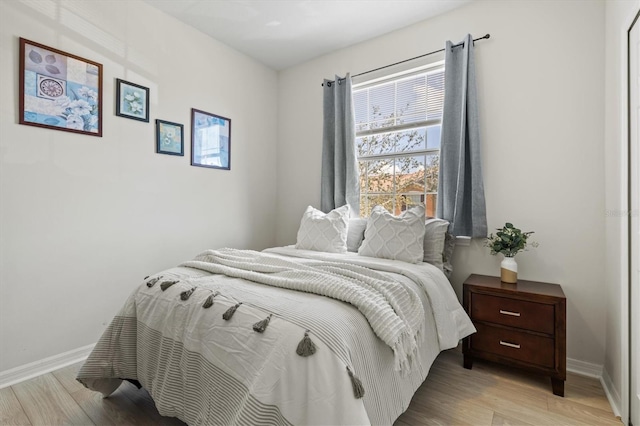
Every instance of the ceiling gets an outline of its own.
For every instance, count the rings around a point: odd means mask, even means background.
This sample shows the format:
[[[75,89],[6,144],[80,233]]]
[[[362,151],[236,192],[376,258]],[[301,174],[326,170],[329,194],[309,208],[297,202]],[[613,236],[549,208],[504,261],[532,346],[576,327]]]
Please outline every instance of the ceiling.
[[[333,51],[392,31],[429,18],[464,5],[472,0],[250,0],[144,0],[149,4],[274,69],[281,70]]]

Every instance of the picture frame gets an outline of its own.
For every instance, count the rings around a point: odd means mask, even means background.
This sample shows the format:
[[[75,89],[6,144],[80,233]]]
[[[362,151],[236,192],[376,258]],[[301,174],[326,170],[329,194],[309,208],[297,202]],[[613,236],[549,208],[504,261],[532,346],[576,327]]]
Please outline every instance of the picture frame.
[[[192,107],[191,122],[191,165],[194,166],[230,170],[231,158],[231,119],[193,108]]]
[[[184,156],[184,126],[181,124],[163,120],[156,119],[156,153],[181,156]]]
[[[102,136],[102,109],[103,68],[102,64],[23,38],[19,38],[19,124],[100,137]]]
[[[149,88],[120,79],[116,79],[116,115],[122,117],[145,122],[149,122]]]

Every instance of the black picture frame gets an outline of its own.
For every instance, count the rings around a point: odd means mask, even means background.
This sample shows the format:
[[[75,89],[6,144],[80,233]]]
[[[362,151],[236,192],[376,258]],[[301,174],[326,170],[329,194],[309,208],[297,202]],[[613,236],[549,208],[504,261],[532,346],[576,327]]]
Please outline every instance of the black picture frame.
[[[226,170],[230,170],[231,160],[231,119],[204,111],[192,108],[191,119],[191,165],[194,166]]]
[[[120,79],[116,79],[116,109],[115,113],[117,116],[145,122],[149,122],[149,88]]]
[[[182,124],[158,119],[156,119],[156,153],[163,154],[180,156],[184,156],[184,127]]]

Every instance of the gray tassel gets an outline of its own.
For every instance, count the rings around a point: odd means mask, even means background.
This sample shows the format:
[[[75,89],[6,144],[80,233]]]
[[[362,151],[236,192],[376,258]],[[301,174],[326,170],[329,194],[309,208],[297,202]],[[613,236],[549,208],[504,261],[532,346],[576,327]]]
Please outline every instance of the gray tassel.
[[[194,287],[186,291],[183,291],[180,295],[182,301],[184,301],[188,300],[191,295],[195,292],[196,288],[197,287]]]
[[[316,351],[316,346],[309,337],[308,334],[310,330],[306,330],[303,339],[299,343],[297,347],[296,352],[299,356],[305,357],[313,355]]]
[[[361,381],[356,377],[348,366],[347,365],[347,370],[352,383],[355,398],[358,399],[363,397],[365,393],[364,388]]]
[[[271,314],[266,318],[258,322],[253,325],[253,330],[260,333],[263,333],[266,329],[269,323],[272,316],[272,314]]]
[[[180,282],[176,280],[172,280],[174,281],[165,281],[160,284],[161,290],[164,291],[165,291],[170,287],[178,282]]]
[[[223,319],[226,320],[230,320],[235,312],[242,303],[242,302],[239,303],[229,308],[223,315]]]
[[[161,276],[150,279],[147,283],[146,282],[147,287],[151,288],[152,287],[163,277]]]
[[[202,306],[202,307],[206,309],[212,306],[214,302],[214,298],[221,293],[217,292],[214,294],[210,294],[205,301]]]

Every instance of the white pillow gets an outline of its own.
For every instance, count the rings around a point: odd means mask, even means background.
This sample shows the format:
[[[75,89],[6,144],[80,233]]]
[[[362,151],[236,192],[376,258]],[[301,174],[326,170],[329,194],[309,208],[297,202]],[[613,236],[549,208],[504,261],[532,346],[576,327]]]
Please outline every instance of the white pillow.
[[[444,270],[443,267],[445,242],[446,234],[449,226],[449,222],[441,219],[427,219],[425,224],[424,249],[423,261],[437,266],[440,270]]]
[[[359,255],[405,261],[411,263],[418,263],[422,261],[424,256],[423,250],[425,227],[425,206],[416,206],[404,212],[399,216],[394,216],[381,206],[375,206],[372,211],[367,223],[364,240],[358,252]]]
[[[352,252],[357,252],[364,238],[364,235],[367,223],[367,218],[350,218],[348,222],[347,235],[347,251]]]
[[[349,218],[349,205],[341,206],[326,214],[321,211],[309,206],[303,214],[297,236],[296,248],[317,251],[335,253],[345,253],[347,250],[347,226]]]

